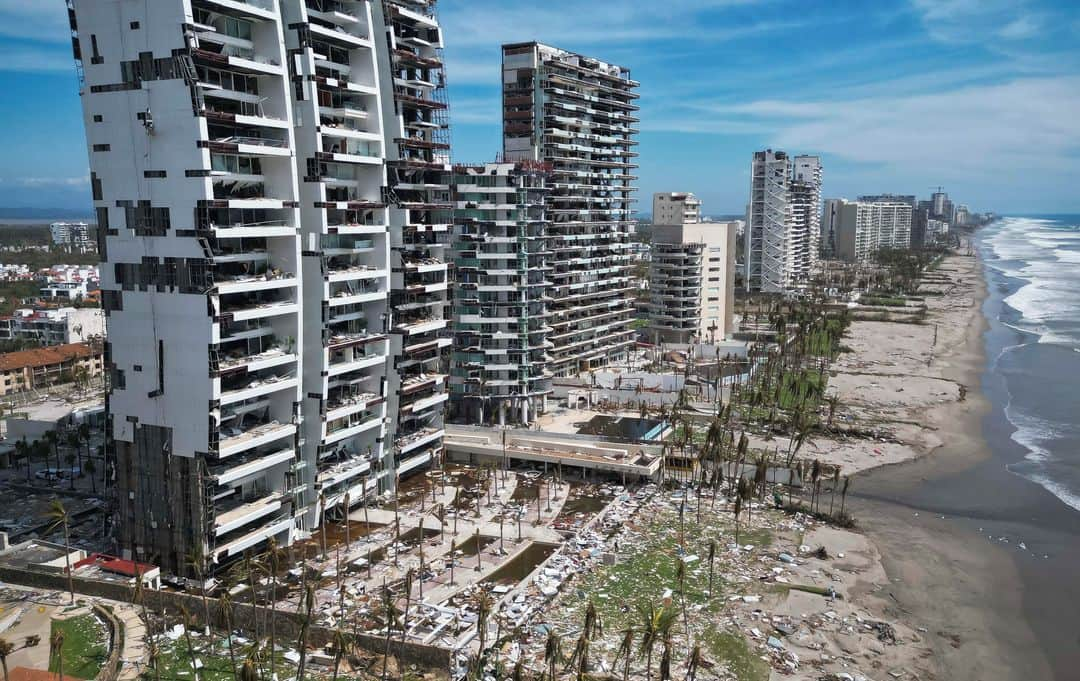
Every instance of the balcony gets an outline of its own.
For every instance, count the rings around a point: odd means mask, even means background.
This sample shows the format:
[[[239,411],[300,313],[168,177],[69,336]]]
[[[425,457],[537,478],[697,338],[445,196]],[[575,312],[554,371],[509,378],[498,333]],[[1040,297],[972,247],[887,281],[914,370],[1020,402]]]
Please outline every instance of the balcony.
[[[375,393],[367,392],[339,391],[337,395],[330,395],[326,402],[327,409],[325,419],[329,421],[341,419],[382,403],[385,399]]]
[[[224,543],[214,548],[212,552],[213,560],[217,563],[221,563],[224,559],[242,555],[246,549],[253,547],[270,538],[286,532],[292,527],[293,523],[291,512],[286,512],[276,516],[261,527],[251,532],[229,539]]]
[[[253,399],[276,392],[294,389],[298,384],[298,380],[295,375],[283,374],[276,374],[269,371],[259,374],[245,374],[238,377],[228,377],[220,379],[222,383],[219,400],[222,405],[226,405]]]
[[[406,320],[395,323],[394,328],[395,332],[411,336],[418,335],[440,330],[444,328],[448,325],[448,320],[441,317],[430,316]]]
[[[295,314],[300,309],[297,302],[292,295],[283,295],[288,292],[288,288],[277,287],[266,290],[228,294],[222,294],[220,301],[220,321],[240,322],[290,314]],[[295,287],[295,278],[290,282],[290,287]]]
[[[219,430],[222,437],[219,443],[218,457],[223,458],[241,453],[288,437],[292,437],[296,431],[296,426],[290,423],[281,423],[276,420],[271,420],[244,429],[234,426],[224,426]]]
[[[282,506],[281,494],[277,493],[269,493],[268,495],[247,503],[235,503],[227,505],[221,510],[216,510],[214,525],[215,536],[220,536],[261,519],[279,510]]]
[[[219,485],[238,484],[244,480],[263,473],[272,468],[292,462],[296,456],[291,446],[264,454],[258,452],[234,459],[228,459],[228,465],[220,466],[212,466],[209,471],[210,478]]]
[[[322,441],[324,445],[331,445],[345,440],[381,426],[383,422],[382,409],[368,410],[352,414],[345,418],[335,421],[327,421],[324,426],[324,436]]]
[[[402,455],[425,445],[441,440],[445,434],[445,430],[440,427],[427,427],[413,433],[397,438],[394,443],[398,453]]]
[[[248,353],[246,346],[223,351],[223,356],[218,363],[218,375],[225,374],[243,370],[249,373],[297,362],[297,356],[281,347],[271,347],[256,353]],[[241,340],[239,339],[226,339],[226,343],[230,340]]]
[[[320,469],[316,479],[316,483],[322,491],[362,476],[370,476],[372,469],[372,461],[364,455],[349,455],[345,453],[340,455],[334,455],[327,458],[332,460],[327,464],[320,460]]]
[[[386,353],[377,347],[367,348],[363,346],[348,346],[341,349],[333,349],[329,351],[328,366],[328,375],[332,377],[367,368],[384,364],[386,360]]]

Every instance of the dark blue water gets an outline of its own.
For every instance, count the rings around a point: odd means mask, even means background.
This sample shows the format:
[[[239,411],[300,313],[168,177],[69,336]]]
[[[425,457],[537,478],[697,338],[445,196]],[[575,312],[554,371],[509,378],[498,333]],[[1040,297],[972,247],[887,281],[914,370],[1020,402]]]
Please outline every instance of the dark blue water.
[[[984,307],[993,331],[987,337],[988,373],[1003,386],[1004,399],[992,400],[996,411],[1003,413],[1014,430],[1009,437],[1026,452],[1021,460],[1007,464],[1010,471],[1039,484],[1074,509],[1080,510],[1080,216],[1049,216],[1037,218],[1011,217],[997,222],[979,233],[976,241],[986,264],[989,296]]]

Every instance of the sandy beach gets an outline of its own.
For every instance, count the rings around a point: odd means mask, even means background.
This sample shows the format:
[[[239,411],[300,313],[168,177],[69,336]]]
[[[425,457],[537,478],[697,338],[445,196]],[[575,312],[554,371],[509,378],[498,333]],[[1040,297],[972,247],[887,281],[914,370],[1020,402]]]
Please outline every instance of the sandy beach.
[[[856,321],[846,342],[854,351],[842,357],[830,382],[842,400],[840,423],[880,429],[880,437],[873,445],[864,439],[816,440],[805,454],[842,465],[846,473],[865,471],[853,480],[852,507],[861,528],[881,556],[888,583],[884,593],[885,613],[918,628],[931,652],[936,678],[977,680],[1055,678],[1031,625],[1013,545],[989,540],[974,514],[954,519],[959,494],[937,498],[927,482],[946,479],[961,488],[967,471],[991,457],[981,427],[991,408],[979,385],[985,366],[983,335],[988,325],[980,310],[987,291],[978,259],[968,256],[951,256],[936,271],[951,280],[939,296],[927,296],[924,325],[878,321]],[[973,494],[994,494],[990,491],[972,484]]]

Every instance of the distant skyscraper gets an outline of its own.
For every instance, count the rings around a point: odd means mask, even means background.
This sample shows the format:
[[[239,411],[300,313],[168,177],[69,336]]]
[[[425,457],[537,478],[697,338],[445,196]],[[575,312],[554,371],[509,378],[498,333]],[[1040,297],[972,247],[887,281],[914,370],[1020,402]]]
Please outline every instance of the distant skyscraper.
[[[629,69],[535,42],[503,45],[503,150],[506,161],[533,160],[550,164],[553,172],[546,204],[551,255],[550,317],[550,371],[556,376],[572,375],[624,359],[634,342],[630,242],[634,229],[631,206],[635,165],[637,82],[630,79]]]
[[[849,201],[842,199],[827,199],[825,213],[828,229],[834,233],[835,257],[849,261],[863,261],[871,259],[876,252],[883,249],[904,249],[909,247],[911,242],[911,221],[912,211],[910,203],[899,201]]]
[[[796,244],[796,257],[792,264],[794,277],[798,280],[808,278],[820,257],[821,245],[821,200],[822,166],[819,156],[795,156],[793,168],[793,175],[790,187],[792,216],[791,232]]]
[[[767,150],[754,153],[751,171],[752,178],[750,202],[748,206],[745,267],[747,291],[779,293],[792,289],[808,276],[817,259],[821,240],[821,186],[822,168],[819,156],[798,156],[794,162],[782,151]]]

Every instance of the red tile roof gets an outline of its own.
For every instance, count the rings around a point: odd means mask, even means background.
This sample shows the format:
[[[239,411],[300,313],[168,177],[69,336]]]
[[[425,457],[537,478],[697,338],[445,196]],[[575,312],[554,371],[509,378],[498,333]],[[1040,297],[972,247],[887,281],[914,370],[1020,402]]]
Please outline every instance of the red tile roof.
[[[0,371],[7,371],[53,365],[74,358],[84,358],[99,354],[83,343],[74,343],[58,345],[0,354]]]

